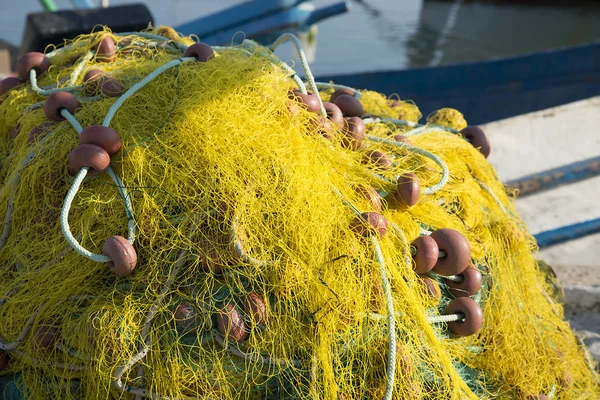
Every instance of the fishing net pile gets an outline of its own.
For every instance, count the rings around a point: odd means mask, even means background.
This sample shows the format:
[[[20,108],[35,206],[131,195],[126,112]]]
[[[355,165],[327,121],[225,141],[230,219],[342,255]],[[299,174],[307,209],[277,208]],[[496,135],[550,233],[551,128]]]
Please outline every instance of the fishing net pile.
[[[120,34],[103,31],[80,37],[46,54],[29,53],[19,61],[18,76],[0,82],[0,208],[5,216],[0,242],[0,363],[4,398],[59,399],[167,398],[172,399],[469,399],[473,398],[566,399],[597,398],[599,385],[592,364],[563,317],[555,283],[534,260],[535,242],[516,213],[512,199],[485,158],[490,148],[481,129],[468,126],[461,113],[448,108],[432,114],[422,126],[417,105],[369,91],[314,82],[302,56],[305,82],[270,49],[249,41],[234,47],[210,47],[163,27],[145,32]],[[284,35],[272,48],[287,40],[299,45],[293,35]]]

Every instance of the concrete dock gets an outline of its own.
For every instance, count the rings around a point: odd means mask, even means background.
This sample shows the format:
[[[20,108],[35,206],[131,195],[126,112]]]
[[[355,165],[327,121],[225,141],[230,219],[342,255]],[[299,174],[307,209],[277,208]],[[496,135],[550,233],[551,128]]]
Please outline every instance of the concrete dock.
[[[600,155],[600,96],[562,106],[487,124],[482,127],[491,141],[492,151],[489,160],[496,168],[501,180],[507,181]],[[600,248],[600,234],[594,234],[587,237],[546,248],[539,252],[538,257],[553,267],[564,287],[566,316],[577,333],[588,346],[596,360],[600,360],[600,258],[596,251]],[[600,176],[588,180],[517,199],[517,209],[532,233],[536,233],[600,217],[598,202],[600,198]],[[469,110],[462,110],[467,116]]]

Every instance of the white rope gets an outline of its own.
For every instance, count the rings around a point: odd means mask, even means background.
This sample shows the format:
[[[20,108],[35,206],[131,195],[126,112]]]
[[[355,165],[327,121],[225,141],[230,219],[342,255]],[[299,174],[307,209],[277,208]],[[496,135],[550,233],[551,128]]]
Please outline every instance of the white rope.
[[[295,47],[302,67],[304,71],[309,86],[313,94],[318,94],[318,89],[311,71],[300,41],[296,36],[290,33],[283,33],[269,48],[274,51],[278,47],[283,43],[287,41],[291,41]],[[327,115],[323,103],[320,98],[320,96],[317,96],[319,100],[321,112],[324,117],[328,116]]]
[[[463,320],[466,317],[462,314],[448,314],[450,315],[445,315],[431,316],[427,318],[428,322],[431,323],[452,322]]]

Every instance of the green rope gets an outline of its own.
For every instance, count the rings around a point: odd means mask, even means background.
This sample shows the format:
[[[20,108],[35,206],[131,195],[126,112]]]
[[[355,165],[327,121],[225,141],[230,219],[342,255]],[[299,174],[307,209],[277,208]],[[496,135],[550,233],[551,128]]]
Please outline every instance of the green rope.
[[[377,238],[375,235],[371,235],[370,239],[375,251],[375,257],[378,263],[381,276],[383,290],[386,298],[386,306],[388,326],[388,355],[387,360],[388,364],[387,373],[386,388],[383,400],[391,400],[393,395],[394,383],[395,379],[396,359],[397,352],[396,351],[395,314],[390,285],[387,275],[384,258]]]
[[[55,12],[58,10],[57,9],[56,5],[53,0],[39,0],[40,5],[41,4],[45,11],[51,12]]]
[[[62,92],[70,92],[79,90],[82,86],[72,86],[62,87],[51,89],[44,89],[39,87],[37,83],[37,72],[33,67],[30,71],[30,81],[32,89],[39,94],[44,96],[48,96],[55,93]]]
[[[386,298],[386,307],[388,326],[388,364],[386,384],[386,388],[383,400],[392,400],[395,379],[396,359],[396,340],[395,313],[392,294],[389,281],[386,270],[385,261],[376,235],[371,235],[369,238],[373,246],[375,254],[375,258],[379,266],[383,291]],[[342,202],[351,209],[351,210],[358,218],[362,214],[352,203],[345,199],[338,188],[334,187],[334,191],[342,198]]]
[[[438,165],[442,170],[442,176],[439,182],[432,186],[423,189],[422,193],[429,195],[434,193],[441,189],[447,182],[449,178],[449,172],[445,163],[436,155],[430,152],[412,145],[385,138],[381,138],[373,135],[366,135],[367,139],[371,141],[388,145],[393,147],[409,149],[408,150],[421,155],[430,159]]]
[[[118,110],[126,100],[144,87],[150,82],[158,76],[169,69],[177,66],[181,63],[196,60],[192,57],[186,57],[188,58],[175,59],[159,67],[140,81],[135,84],[114,103],[109,110],[103,122],[103,126],[109,127],[111,121]]]
[[[269,47],[273,51],[283,43],[287,41],[291,41],[295,48],[297,52],[300,62],[305,73],[305,77],[307,81],[309,86],[313,93],[318,93],[318,89],[308,63],[308,61],[302,47],[300,40],[294,35],[290,33],[284,33]],[[322,115],[326,117],[327,115],[323,103],[318,96]]]

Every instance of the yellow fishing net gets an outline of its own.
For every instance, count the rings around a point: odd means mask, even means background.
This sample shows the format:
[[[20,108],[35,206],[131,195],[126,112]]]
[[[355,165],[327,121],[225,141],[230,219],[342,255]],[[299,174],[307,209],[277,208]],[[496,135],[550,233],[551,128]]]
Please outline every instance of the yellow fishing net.
[[[44,73],[40,67],[0,95],[0,207],[6,218],[0,242],[0,339],[3,395],[8,399],[103,399],[144,397],[170,399],[405,399],[538,398],[583,399],[598,398],[598,378],[553,296],[553,283],[538,269],[534,256],[536,244],[515,211],[513,201],[482,154],[459,133],[467,124],[457,110],[442,109],[421,126],[417,105],[365,90],[360,92],[326,83],[314,83],[307,72],[308,89],[328,102],[336,90],[361,101],[365,133],[349,139],[357,120],[335,124],[336,110],[306,107],[304,83],[269,50],[250,41],[236,47],[218,48],[204,61],[182,56],[193,40],[180,37],[168,27],[142,33],[118,35],[105,31],[83,36],[46,55],[52,64]],[[421,248],[412,243],[421,236],[439,240],[441,229],[451,229],[471,245],[466,261],[483,276],[479,288],[468,298],[451,288],[465,276],[414,272]],[[78,130],[103,123],[118,133],[123,144],[104,173],[73,175],[70,153],[79,146]],[[128,239],[138,260],[133,271],[117,275],[105,261],[118,262],[102,253],[106,241],[115,235]],[[44,104],[56,92],[71,93],[81,102],[73,112],[58,109],[63,120],[49,123]],[[87,73],[96,68],[124,87],[116,96],[82,81]],[[467,325],[478,307],[484,312],[481,328],[463,337],[456,333]],[[99,42],[108,38],[116,45],[114,57],[101,57]],[[453,257],[451,245],[434,252],[440,263]],[[448,312],[460,297],[475,308]]]

